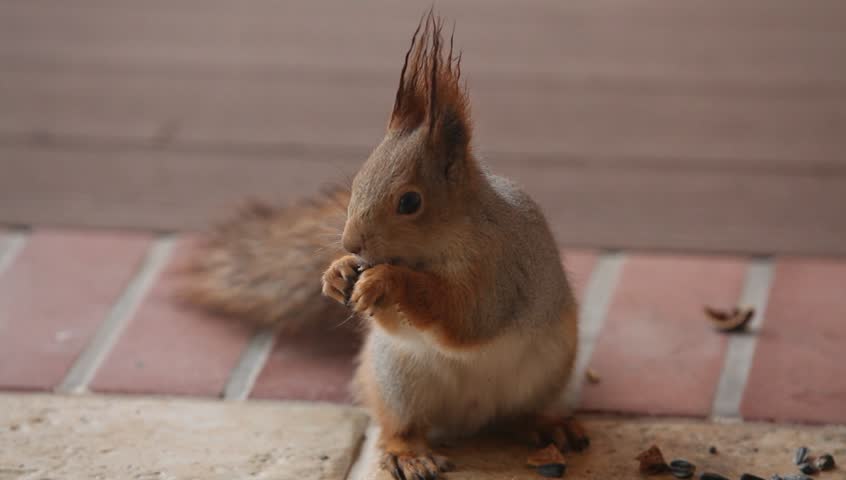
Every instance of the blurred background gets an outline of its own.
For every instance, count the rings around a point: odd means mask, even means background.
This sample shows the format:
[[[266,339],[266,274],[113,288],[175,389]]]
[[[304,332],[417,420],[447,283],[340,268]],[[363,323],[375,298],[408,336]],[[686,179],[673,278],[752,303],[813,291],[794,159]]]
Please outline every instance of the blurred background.
[[[846,4],[841,0],[802,2],[782,0],[595,0],[547,1],[461,0],[436,3],[437,11],[456,22],[455,41],[464,52],[463,71],[471,93],[477,151],[495,170],[519,180],[544,207],[562,244],[571,246],[752,253],[846,254]],[[307,196],[328,182],[348,180],[383,135],[404,54],[420,14],[430,5],[426,2],[306,0],[232,2],[220,0],[90,1],[6,1],[0,2],[0,224],[119,227],[164,231],[201,228],[247,196],[288,202]]]

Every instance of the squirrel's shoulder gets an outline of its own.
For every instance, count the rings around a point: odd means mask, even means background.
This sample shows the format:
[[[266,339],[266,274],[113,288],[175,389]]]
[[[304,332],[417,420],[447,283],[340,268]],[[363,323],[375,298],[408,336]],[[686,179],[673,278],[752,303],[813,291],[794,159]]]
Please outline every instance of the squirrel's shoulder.
[[[548,222],[541,208],[521,186],[508,178],[492,174],[486,174],[496,199],[487,206],[486,215],[497,231],[497,235],[507,247],[509,261],[521,258],[533,266],[553,259],[555,264],[560,263],[558,247]]]
[[[490,173],[485,173],[486,178],[496,195],[500,203],[506,206],[510,211],[510,213],[530,223],[538,222],[545,223],[544,217],[538,204],[525,192],[521,186],[509,178]]]

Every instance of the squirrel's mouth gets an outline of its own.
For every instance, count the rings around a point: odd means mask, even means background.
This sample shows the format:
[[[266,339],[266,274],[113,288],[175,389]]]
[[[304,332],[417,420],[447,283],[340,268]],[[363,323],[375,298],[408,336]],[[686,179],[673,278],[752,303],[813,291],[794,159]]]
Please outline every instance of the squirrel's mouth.
[[[421,271],[425,269],[426,264],[422,260],[418,260],[397,258],[389,258],[385,263],[392,265],[404,266],[409,268],[413,270]]]
[[[382,264],[393,265],[405,265],[401,258],[397,257],[384,258],[374,257],[370,256],[365,253],[356,255],[360,260],[363,265],[368,268],[373,266]]]
[[[362,254],[356,255],[361,261],[363,269],[369,268],[373,266],[383,264],[408,267],[414,270],[424,270],[426,264],[421,260],[405,259],[400,257],[378,258],[370,257],[366,253]]]
[[[366,269],[376,265],[383,264],[388,262],[382,259],[368,255],[366,252],[360,252],[353,255],[357,258],[362,269]]]

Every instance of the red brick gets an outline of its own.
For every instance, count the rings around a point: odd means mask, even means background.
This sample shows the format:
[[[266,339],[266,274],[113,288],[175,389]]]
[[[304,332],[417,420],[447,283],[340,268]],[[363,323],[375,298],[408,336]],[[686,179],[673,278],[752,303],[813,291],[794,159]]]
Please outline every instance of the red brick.
[[[138,269],[151,243],[150,236],[98,231],[34,231],[9,267],[0,277],[0,387],[9,389],[46,390],[53,388],[61,381]]]
[[[263,398],[342,402],[350,402],[349,385],[355,366],[355,357],[359,349],[360,335],[345,327],[330,327],[297,335],[280,335],[266,364],[255,383],[251,396],[257,398]],[[345,320],[339,317],[338,322]]]
[[[758,337],[755,355],[741,406],[743,418],[790,421],[846,424],[846,325],[846,261],[787,259],[777,261],[774,281],[765,315],[764,323]]]
[[[582,250],[565,250],[563,253],[563,260],[564,266],[569,278],[571,285],[575,292],[578,299],[583,298],[584,292],[597,261],[598,256],[594,251]]]
[[[183,307],[173,297],[177,280],[173,270],[191,245],[185,239],[177,244],[172,259],[135,314],[118,342],[108,356],[92,383],[92,390],[107,392],[168,394],[205,396],[219,396],[251,333],[251,329],[236,320],[217,318]]]
[[[703,305],[734,307],[741,293],[746,264],[738,259],[713,257],[652,256],[631,256],[626,261],[605,322],[589,364],[601,377],[601,383],[585,385],[582,395],[582,408],[586,410],[692,416],[705,416],[709,414],[721,370],[726,344],[726,338],[712,330],[702,312]]]

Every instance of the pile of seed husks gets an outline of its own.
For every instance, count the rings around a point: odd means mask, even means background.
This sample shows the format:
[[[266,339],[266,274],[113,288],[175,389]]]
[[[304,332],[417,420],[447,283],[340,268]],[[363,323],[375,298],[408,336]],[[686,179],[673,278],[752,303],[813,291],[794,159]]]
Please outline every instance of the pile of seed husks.
[[[696,472],[696,466],[684,459],[677,459],[667,463],[658,447],[654,445],[636,457],[640,464],[640,473],[651,475],[670,474],[676,478],[685,479],[692,478]],[[830,470],[835,468],[835,461],[832,455],[827,453],[815,458],[809,455],[809,449],[801,446],[796,452],[793,459],[798,468],[800,473],[781,475],[772,475],[769,480],[813,480],[810,476],[822,471]],[[699,480],[731,480],[720,474],[709,472],[704,472],[699,475]],[[743,473],[739,480],[764,480],[763,478],[749,473]],[[709,450],[712,454],[716,454],[716,448],[712,446]]]

